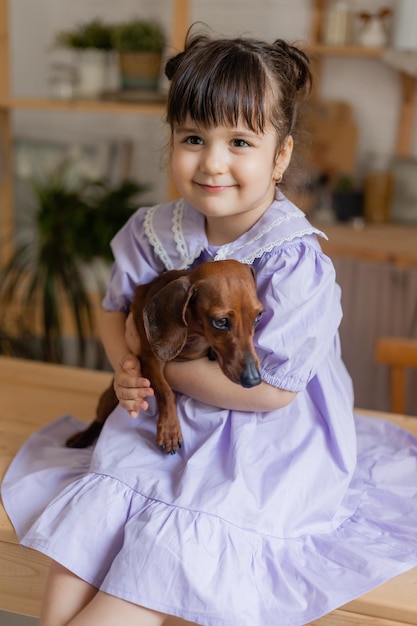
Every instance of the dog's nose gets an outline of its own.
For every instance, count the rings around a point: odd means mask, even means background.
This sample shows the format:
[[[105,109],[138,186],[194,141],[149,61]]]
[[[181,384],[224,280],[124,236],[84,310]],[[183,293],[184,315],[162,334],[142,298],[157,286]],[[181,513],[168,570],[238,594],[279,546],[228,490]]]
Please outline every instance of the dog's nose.
[[[240,378],[240,383],[244,388],[248,388],[253,387],[259,385],[262,381],[260,373],[258,368],[253,358],[247,360],[245,368]]]

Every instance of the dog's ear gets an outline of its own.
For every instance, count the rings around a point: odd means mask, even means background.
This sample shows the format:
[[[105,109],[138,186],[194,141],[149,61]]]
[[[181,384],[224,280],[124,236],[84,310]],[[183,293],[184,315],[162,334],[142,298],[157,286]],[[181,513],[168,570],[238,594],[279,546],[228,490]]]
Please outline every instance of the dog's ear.
[[[143,316],[145,331],[152,348],[158,358],[164,361],[172,360],[181,352],[187,339],[187,327],[185,319],[185,313],[190,299],[194,291],[186,275],[171,282],[156,293],[144,307]]]
[[[249,265],[253,278],[255,285],[257,284],[257,277],[256,273],[254,269],[251,265]]]

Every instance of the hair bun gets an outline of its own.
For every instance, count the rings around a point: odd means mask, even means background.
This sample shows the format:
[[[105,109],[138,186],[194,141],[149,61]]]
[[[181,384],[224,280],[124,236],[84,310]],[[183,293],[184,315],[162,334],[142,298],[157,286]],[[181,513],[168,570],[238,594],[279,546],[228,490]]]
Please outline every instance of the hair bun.
[[[184,50],[168,60],[165,66],[165,75],[170,81],[173,78],[186,53],[193,48],[203,48],[211,42],[210,38],[205,34],[200,32],[194,33],[195,29],[199,27],[201,28],[201,24],[198,22],[190,26],[187,33],[185,43]]]
[[[306,90],[308,92],[310,91],[312,83],[312,76],[310,70],[310,61],[307,55],[300,49],[292,45],[281,39],[275,41],[273,45],[276,51],[277,51],[290,62],[290,67],[296,91]]]
[[[168,60],[165,66],[165,76],[171,81],[173,77],[177,70],[179,65],[180,65],[181,61],[184,56],[184,52],[181,52]]]

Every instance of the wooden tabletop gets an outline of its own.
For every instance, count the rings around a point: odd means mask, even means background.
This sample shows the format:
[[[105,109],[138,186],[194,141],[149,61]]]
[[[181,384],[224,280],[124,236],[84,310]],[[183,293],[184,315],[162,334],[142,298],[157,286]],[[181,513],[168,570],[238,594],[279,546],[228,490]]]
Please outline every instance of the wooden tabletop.
[[[30,434],[60,416],[69,413],[87,422],[91,420],[98,396],[110,381],[111,375],[107,373],[8,358],[0,356],[0,481],[17,450]],[[11,525],[2,507],[0,507],[0,608],[37,616],[44,577],[47,569],[47,559],[38,553],[20,548]],[[395,578],[331,614],[313,623],[322,626],[353,624],[361,626],[370,624],[381,626],[391,626],[397,624],[417,625],[417,568]],[[366,411],[367,415],[387,418],[417,435],[417,418]],[[166,622],[172,626],[182,624],[181,620],[174,618]],[[25,591],[22,598],[22,587]]]
[[[36,361],[13,359],[0,356],[0,481],[18,449],[32,433],[62,415],[69,413],[82,420],[89,422],[94,416],[94,411],[99,395],[111,381],[111,374],[107,373],[42,363]],[[0,507],[0,540],[18,542],[2,507]]]
[[[380,261],[391,262],[400,267],[417,266],[417,226],[407,226],[392,224],[366,224],[358,227],[351,224],[337,223],[333,224],[313,224],[327,235],[328,241],[320,239],[320,243],[324,251],[331,257],[351,257],[364,260],[382,262]]]

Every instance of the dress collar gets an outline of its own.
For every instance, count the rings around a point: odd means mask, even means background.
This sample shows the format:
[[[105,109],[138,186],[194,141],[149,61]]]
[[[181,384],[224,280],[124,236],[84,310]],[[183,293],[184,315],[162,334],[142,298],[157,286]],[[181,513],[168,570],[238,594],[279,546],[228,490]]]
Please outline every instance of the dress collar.
[[[235,241],[218,247],[213,260],[234,259],[251,265],[256,259],[289,241],[308,235],[314,234],[327,238],[325,234],[311,225],[304,213],[288,200],[282,193],[278,191],[275,200],[254,226]],[[191,205],[181,199],[171,204],[172,208],[171,237],[166,242],[158,234],[158,212],[168,205],[160,205],[150,208],[145,219],[145,232],[155,252],[167,269],[185,269],[191,266],[204,250],[210,250],[205,232],[205,217]]]

